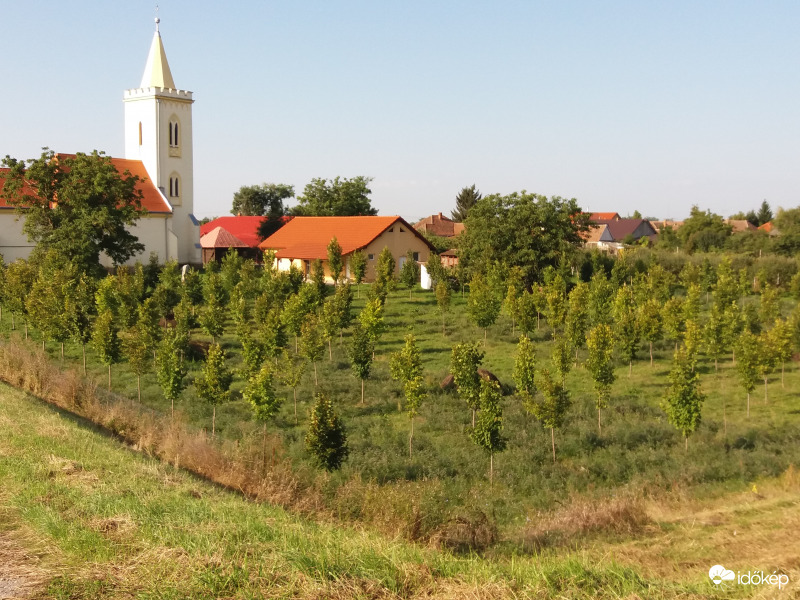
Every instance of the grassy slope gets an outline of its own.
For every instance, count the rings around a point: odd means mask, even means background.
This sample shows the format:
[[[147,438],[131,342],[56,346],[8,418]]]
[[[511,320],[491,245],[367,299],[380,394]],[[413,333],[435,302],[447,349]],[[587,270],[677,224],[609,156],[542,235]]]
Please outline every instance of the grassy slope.
[[[359,597],[547,597],[570,598],[703,597],[710,591],[702,573],[670,573],[664,578],[638,575],[641,569],[622,567],[610,560],[614,546],[578,552],[569,550],[521,559],[491,561],[477,557],[461,557],[384,538],[364,531],[310,522],[269,506],[252,503],[173,468],[133,452],[87,424],[4,385],[0,389],[0,524],[0,545],[16,544],[20,554],[38,555],[40,577],[51,580],[40,597],[58,598]],[[626,562],[637,563],[636,548],[625,541],[623,557]]]

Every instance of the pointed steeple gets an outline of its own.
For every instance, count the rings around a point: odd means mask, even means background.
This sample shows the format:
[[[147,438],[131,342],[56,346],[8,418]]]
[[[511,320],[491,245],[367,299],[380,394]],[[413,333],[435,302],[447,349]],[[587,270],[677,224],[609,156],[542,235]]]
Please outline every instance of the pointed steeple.
[[[158,27],[161,19],[155,18],[156,30],[150,50],[140,87],[143,88],[156,87],[172,89],[176,89],[172,75],[169,67]]]

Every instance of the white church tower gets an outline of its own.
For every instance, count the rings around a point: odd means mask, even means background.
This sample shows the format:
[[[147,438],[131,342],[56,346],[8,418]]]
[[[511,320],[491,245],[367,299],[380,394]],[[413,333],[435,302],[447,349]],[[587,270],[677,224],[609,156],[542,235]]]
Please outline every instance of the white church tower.
[[[169,257],[160,256],[161,261],[175,257],[180,264],[201,262],[198,223],[193,214],[192,91],[177,89],[170,70],[159,31],[160,19],[155,18],[156,28],[140,87],[124,91],[125,123],[125,158],[142,161],[150,178],[172,207],[172,216],[166,220],[165,233]]]

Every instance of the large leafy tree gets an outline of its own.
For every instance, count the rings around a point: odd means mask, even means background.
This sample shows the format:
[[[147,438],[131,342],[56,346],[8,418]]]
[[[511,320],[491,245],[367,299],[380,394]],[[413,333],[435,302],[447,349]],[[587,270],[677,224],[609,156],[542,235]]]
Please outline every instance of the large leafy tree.
[[[97,151],[87,154],[79,153],[74,156],[56,156],[52,151],[45,149],[39,158],[23,161],[6,156],[1,163],[7,168],[4,193],[9,203],[16,206],[25,219],[23,230],[36,245],[37,254],[52,249],[69,258],[82,271],[100,271],[100,255],[105,254],[118,264],[123,263],[136,254],[144,250],[144,245],[128,230],[144,213],[141,204],[142,193],[137,187],[140,178],[127,172],[120,173],[112,163],[110,158]]]
[[[457,222],[464,222],[471,208],[482,198],[482,194],[477,190],[475,184],[471,186],[462,188],[456,197],[456,209],[450,212],[452,219]]]
[[[351,179],[336,177],[331,180],[316,178],[305,186],[303,194],[298,197],[298,204],[291,209],[292,214],[302,216],[343,216],[376,215],[378,210],[371,206],[369,185],[373,178],[358,176]]]
[[[243,186],[234,194],[233,199],[231,213],[235,215],[252,216],[264,216],[270,218],[278,218],[284,216],[286,211],[284,201],[294,196],[294,189],[292,185],[271,183],[264,183],[260,185]]]
[[[522,191],[505,196],[493,195],[483,198],[470,210],[465,223],[466,229],[459,239],[459,263],[472,270],[489,270],[496,264],[519,265],[523,270],[523,277],[527,285],[539,279],[547,266],[555,266],[573,253],[583,242],[580,234],[588,229],[589,215],[583,214],[575,199],[551,198]]]
[[[691,208],[690,216],[684,223],[677,232],[684,249],[688,252],[703,251],[724,247],[731,234],[731,227],[725,223],[722,217],[708,211],[702,211],[696,205]]]

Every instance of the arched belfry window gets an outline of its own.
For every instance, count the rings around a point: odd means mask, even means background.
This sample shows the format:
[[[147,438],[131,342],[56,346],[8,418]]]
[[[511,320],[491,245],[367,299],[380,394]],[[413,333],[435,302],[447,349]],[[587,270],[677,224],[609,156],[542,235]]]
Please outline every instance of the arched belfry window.
[[[175,157],[181,157],[181,149],[180,126],[178,118],[176,115],[171,115],[168,125],[168,133],[169,155]]]
[[[169,178],[169,197],[172,204],[176,205],[180,205],[181,191],[181,184],[180,177],[177,173],[173,173]]]

